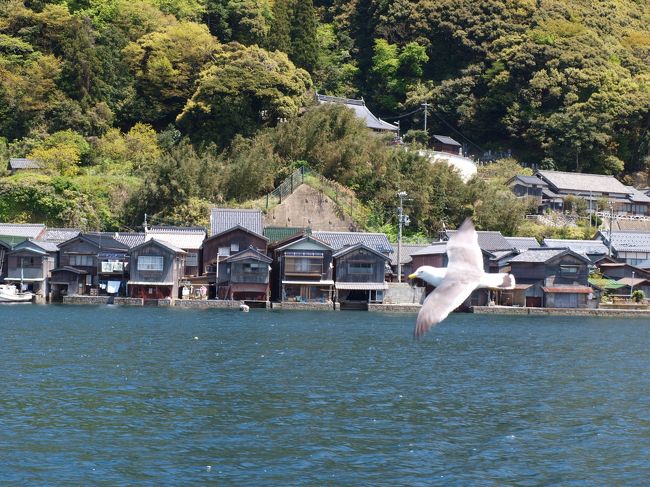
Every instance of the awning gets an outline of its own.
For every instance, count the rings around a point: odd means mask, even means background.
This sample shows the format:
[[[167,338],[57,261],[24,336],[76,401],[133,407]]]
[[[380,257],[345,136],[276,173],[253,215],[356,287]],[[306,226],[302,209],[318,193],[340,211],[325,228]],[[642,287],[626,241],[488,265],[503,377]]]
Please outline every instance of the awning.
[[[334,281],[332,280],[310,281],[291,281],[287,280],[287,281],[283,280],[282,283],[284,285],[301,285],[324,286],[330,286],[334,285]]]
[[[558,293],[581,294],[586,294],[593,293],[593,289],[591,287],[583,286],[560,286],[558,287],[542,287],[542,290],[547,293]]]
[[[384,290],[388,289],[388,285],[384,282],[380,283],[366,282],[336,282],[335,286],[337,290]]]
[[[526,290],[533,286],[533,284],[516,284],[514,290]]]
[[[153,286],[172,286],[175,284],[172,282],[151,282],[133,281],[129,281],[128,280],[127,285],[132,285]]]
[[[21,279],[20,277],[16,278],[10,277],[5,277],[6,282],[7,281],[14,281],[21,282],[19,281],[28,282],[41,282],[45,280],[44,278],[23,278]]]

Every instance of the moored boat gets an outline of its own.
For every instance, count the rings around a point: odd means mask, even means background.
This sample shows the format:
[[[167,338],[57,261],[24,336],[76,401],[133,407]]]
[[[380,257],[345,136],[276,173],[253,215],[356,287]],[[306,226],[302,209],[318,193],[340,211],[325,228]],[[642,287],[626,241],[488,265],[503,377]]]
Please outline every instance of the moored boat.
[[[9,284],[0,284],[0,303],[23,302],[31,302],[34,296],[32,292],[20,292],[15,285]]]

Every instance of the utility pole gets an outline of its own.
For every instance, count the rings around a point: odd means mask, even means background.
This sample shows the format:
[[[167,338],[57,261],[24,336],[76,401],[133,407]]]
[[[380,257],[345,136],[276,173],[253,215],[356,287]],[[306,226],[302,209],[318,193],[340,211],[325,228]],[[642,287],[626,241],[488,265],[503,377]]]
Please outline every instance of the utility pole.
[[[397,260],[397,265],[398,283],[401,283],[402,274],[401,269],[401,246],[402,236],[403,214],[403,200],[406,196],[406,192],[401,191],[397,194],[400,200],[400,204],[398,210],[398,237]]]
[[[609,218],[609,234],[608,257],[611,257],[612,251],[612,247],[613,217],[613,206],[611,202],[609,204],[610,213]]]
[[[427,128],[427,124],[428,108],[432,105],[427,102],[426,102],[421,105],[423,108],[424,106],[424,130],[427,134],[428,136]]]

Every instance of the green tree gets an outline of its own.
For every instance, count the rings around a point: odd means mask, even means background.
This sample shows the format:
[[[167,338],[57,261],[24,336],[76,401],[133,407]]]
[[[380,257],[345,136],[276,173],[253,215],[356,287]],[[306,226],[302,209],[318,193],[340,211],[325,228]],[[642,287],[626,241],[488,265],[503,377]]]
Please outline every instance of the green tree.
[[[290,57],[295,65],[310,72],[314,72],[317,67],[320,56],[317,35],[317,23],[312,0],[301,0],[294,3],[291,26],[291,46]]]
[[[143,36],[136,42],[130,43],[124,50],[125,59],[135,77],[138,97],[134,99],[133,109],[138,120],[152,124],[160,129],[173,122],[193,93],[198,76],[218,46],[216,39],[210,34],[205,26],[190,22],[183,22]]]
[[[214,63],[202,72],[194,94],[176,120],[182,129],[196,139],[214,141],[223,147],[238,134],[250,135],[261,127],[275,125],[278,121],[292,117],[298,114],[299,109],[307,103],[311,80],[307,72],[295,67],[283,53],[266,51],[256,46],[247,47],[237,43],[232,43],[218,47],[213,56]]]

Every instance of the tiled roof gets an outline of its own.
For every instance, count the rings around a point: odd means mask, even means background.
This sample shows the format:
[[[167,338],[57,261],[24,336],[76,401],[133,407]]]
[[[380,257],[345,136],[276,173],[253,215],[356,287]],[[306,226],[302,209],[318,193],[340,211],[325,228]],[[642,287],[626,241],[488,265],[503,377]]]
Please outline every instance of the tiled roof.
[[[623,286],[637,286],[646,282],[647,282],[647,279],[643,278],[624,277],[624,278],[619,279],[617,282]]]
[[[45,232],[46,226],[42,224],[24,224],[4,223],[0,223],[0,235],[11,236],[19,236],[29,238],[37,239]]]
[[[499,231],[478,231],[478,242],[481,249],[491,252],[494,251],[511,250],[514,248]],[[456,233],[456,230],[447,230],[446,233],[449,238]]]
[[[601,254],[603,255],[608,253],[608,247],[600,240],[581,240],[559,239],[544,238],[543,243],[544,247],[557,248],[567,248],[579,254]]]
[[[319,104],[330,103],[342,104],[354,111],[357,117],[365,121],[367,127],[372,129],[396,132],[399,130],[399,127],[390,123],[384,121],[374,115],[366,106],[364,100],[357,100],[317,94],[317,100]]]
[[[567,249],[553,249],[541,247],[536,249],[530,249],[512,258],[510,262],[539,263],[543,263],[563,253],[567,252]]]
[[[365,245],[382,253],[388,254],[393,251],[386,235],[382,233],[346,232],[313,231],[312,235],[319,240],[326,243],[336,251],[346,246],[352,246],[360,243]]]
[[[539,242],[533,237],[504,237],[508,242],[514,248],[521,251],[530,249],[531,248],[539,248],[540,246]]]
[[[25,158],[10,158],[9,163],[11,170],[30,169],[41,169],[41,164],[37,161],[31,159]]]
[[[555,286],[553,287],[542,287],[542,290],[547,293],[552,293],[589,294],[593,292],[592,288],[585,286]]]
[[[650,233],[642,232],[632,232],[614,231],[612,234],[612,248],[618,252],[632,251],[645,252],[650,252]],[[607,245],[609,239],[608,231],[600,234]]]
[[[107,232],[90,232],[86,233],[82,232],[77,236],[82,237],[91,242],[101,250],[113,249],[112,250],[124,251],[128,250],[128,246],[121,242],[115,239],[115,233]]]
[[[415,252],[417,252],[426,248],[430,245],[427,244],[402,244],[401,248],[400,259],[402,264],[410,263],[412,259],[411,255]],[[395,266],[398,264],[397,259],[397,244],[391,244],[393,249],[393,253],[391,255],[391,265]]]
[[[350,252],[360,249],[366,249],[366,250],[382,257],[388,260],[389,258],[383,253],[378,250],[369,247],[361,243],[353,245],[344,247],[336,252],[333,256],[334,258],[338,258]]]
[[[263,233],[262,213],[260,209],[240,209],[218,208],[213,208],[211,212],[211,229],[210,236],[220,233],[238,225],[243,227],[260,235],[264,234]]]
[[[150,239],[135,247],[145,246],[143,245],[145,245],[151,242],[151,243],[155,243],[176,253],[179,253],[186,254],[185,250],[184,250],[173,245],[167,242],[156,239]],[[129,249],[132,250],[136,247]]]
[[[632,186],[625,186],[628,190],[630,195],[629,198],[632,202],[639,203],[650,203],[650,196],[639,190],[638,190]]]
[[[461,144],[452,138],[448,136],[440,135],[433,135],[433,139],[436,140],[441,143],[447,145],[451,145],[461,147]]]
[[[146,241],[152,238],[169,243],[176,247],[189,250],[199,249],[205,239],[206,235],[205,229],[198,227],[165,227],[160,226],[156,227],[152,227],[146,231]]]
[[[446,248],[447,242],[435,242],[419,250],[412,252],[411,256],[427,255],[444,254],[446,253]]]
[[[535,185],[542,187],[548,186],[547,185],[547,183],[541,179],[535,176],[517,175],[511,179],[511,181],[517,179],[524,183],[524,184]]]
[[[303,233],[307,229],[300,227],[265,227],[263,231],[263,235],[268,238],[270,243],[282,241],[292,236],[297,235]]]
[[[115,233],[114,236],[115,240],[124,244],[128,247],[132,248],[145,242],[145,233],[129,232],[124,233]]]
[[[80,229],[56,228],[47,228],[45,235],[44,240],[50,242],[61,243],[66,241],[76,236],[80,233]]]
[[[567,172],[541,170],[536,173],[548,182],[552,186],[561,190],[569,190],[585,192],[599,192],[629,194],[629,190],[619,181],[614,176],[608,175],[587,174]]]
[[[58,251],[58,246],[54,243],[29,239],[22,242],[15,247],[14,250],[17,250],[30,248],[34,249],[34,247],[40,252],[49,252],[53,253]]]

